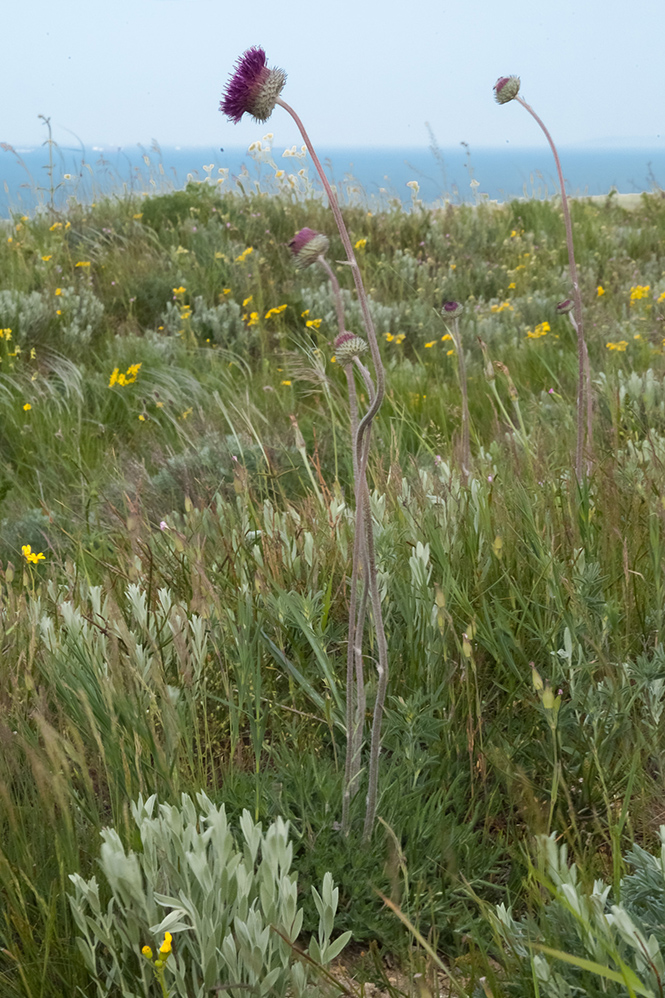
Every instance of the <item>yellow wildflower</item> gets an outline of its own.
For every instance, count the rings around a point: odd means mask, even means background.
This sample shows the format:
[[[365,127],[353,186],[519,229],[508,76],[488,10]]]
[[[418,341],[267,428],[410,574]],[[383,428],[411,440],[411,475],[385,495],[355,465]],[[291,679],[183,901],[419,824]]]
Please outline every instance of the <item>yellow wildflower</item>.
[[[62,310],[61,309],[57,309],[59,310],[56,310],[56,315],[60,316],[62,314]]]
[[[248,328],[259,324],[259,314],[256,310],[250,314],[248,322]]]
[[[23,406],[23,410],[26,411],[30,411],[32,408],[31,404],[26,402]]]
[[[172,936],[170,932],[165,932],[164,940],[159,949],[160,954],[167,955],[172,952]]]
[[[318,330],[320,327],[323,320],[319,318],[317,319],[307,320],[305,325],[309,328],[314,328]]]
[[[610,350],[615,350],[619,352],[625,352],[628,345],[627,341],[623,340],[616,342],[606,342],[606,348]]]
[[[310,310],[308,308],[301,313],[301,317],[305,317],[305,316],[309,315]]]
[[[406,334],[400,333],[395,338],[395,340],[398,345],[402,343],[406,337]]]
[[[658,297],[657,302],[658,303],[660,303],[665,301],[665,292],[664,292]]]
[[[138,220],[139,220],[143,217],[143,213],[142,212],[140,213],[136,213],[132,215],[133,219]]]
[[[62,294],[62,289],[60,288],[56,288],[54,294],[57,296],[61,296]]]
[[[112,387],[118,382],[119,372],[118,366],[112,370],[109,383],[109,387]]]
[[[143,414],[139,414],[138,418],[139,420],[139,421],[143,422],[146,420],[146,416]]]
[[[235,260],[236,263],[244,263],[248,257],[253,251],[253,247],[250,246],[243,251]]]
[[[286,386],[291,386],[292,382],[291,380],[282,380],[281,383],[281,385]]]
[[[533,331],[527,329],[527,338],[536,339],[545,336],[549,332],[551,327],[547,321],[538,324]]]
[[[425,349],[426,348],[430,348],[433,347],[436,343],[436,341],[430,341],[424,344]]]
[[[643,298],[647,298],[650,290],[650,285],[644,286],[639,285],[631,287],[630,293],[630,297],[631,303],[634,301],[639,300]]]
[[[91,266],[91,263],[88,261],[80,261],[75,264],[75,267],[79,267],[86,268]]]
[[[62,223],[60,222],[56,222],[51,225],[49,231],[53,231],[62,228]]]
[[[508,286],[508,288],[509,290],[516,289],[516,284],[515,282],[511,282]]]
[[[52,254],[47,255],[41,257],[41,258],[43,262],[47,262],[51,260],[52,258]]]
[[[268,319],[274,316],[281,314],[288,306],[287,304],[283,304],[283,305],[276,307],[271,308],[265,315],[265,319]]]
[[[354,245],[354,249],[360,250],[364,250],[367,244],[367,238],[360,238]]]
[[[605,290],[600,284],[597,288],[597,296],[599,297],[605,294]]]
[[[182,285],[177,288],[173,288],[172,290],[174,295],[178,296],[186,293],[186,288]]]
[[[147,960],[152,960],[153,954],[151,948],[146,945],[142,947],[141,953]]]
[[[499,313],[505,310],[509,310],[514,311],[514,307],[507,300],[498,305],[492,305],[489,310],[494,313]]]
[[[448,341],[453,339],[452,335],[449,332],[441,337],[441,341],[443,342]]]
[[[32,552],[31,545],[23,545],[21,549],[23,555],[27,562],[36,564],[40,561],[45,559],[45,555],[42,553],[38,553]]]
[[[0,329],[0,339],[4,339],[8,341],[12,338],[12,332],[11,328]]]
[[[250,294],[247,298],[246,297],[242,303],[243,308],[247,306],[252,300],[254,296]]]
[[[384,336],[387,342],[392,342],[395,338],[395,336],[389,332],[385,332]]]
[[[452,349],[448,350],[446,355],[449,356],[453,355],[455,351],[453,350],[455,349]]]
[[[183,419],[187,419],[189,415],[191,415],[193,410],[192,407],[190,407],[187,409],[181,414]]]

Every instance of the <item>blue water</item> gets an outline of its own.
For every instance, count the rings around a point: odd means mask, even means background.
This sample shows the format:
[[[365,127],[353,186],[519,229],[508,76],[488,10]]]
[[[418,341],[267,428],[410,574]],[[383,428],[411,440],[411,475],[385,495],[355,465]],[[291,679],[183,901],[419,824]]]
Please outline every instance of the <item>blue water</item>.
[[[483,195],[500,201],[518,197],[548,197],[558,190],[550,149],[505,148],[497,149],[444,149],[435,154],[431,149],[323,149],[318,151],[331,180],[337,184],[343,198],[360,196],[386,203],[391,196],[410,204],[413,193],[406,183],[416,180],[420,186],[418,197],[428,204],[447,197],[455,202],[470,202]],[[247,149],[191,148],[167,148],[131,146],[119,149],[56,148],[52,176],[55,204],[64,206],[69,196],[85,202],[101,195],[131,191],[161,191],[184,186],[188,178],[205,179],[207,166],[213,183],[220,177],[219,169],[230,171],[224,189],[244,170],[266,190],[273,182],[274,168],[249,156]],[[569,194],[601,195],[615,187],[622,194],[665,187],[665,146],[661,148],[560,149]],[[29,212],[51,198],[47,148],[12,150],[0,143],[0,217],[8,217],[10,210]],[[272,151],[276,167],[294,174],[305,167],[313,181],[316,177],[310,159],[282,158],[282,148]]]

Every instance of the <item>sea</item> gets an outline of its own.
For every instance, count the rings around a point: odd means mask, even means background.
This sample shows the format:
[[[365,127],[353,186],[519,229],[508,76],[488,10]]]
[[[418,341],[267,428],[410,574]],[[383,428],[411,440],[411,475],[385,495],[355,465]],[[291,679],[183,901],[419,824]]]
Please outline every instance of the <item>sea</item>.
[[[286,151],[272,148],[263,142],[248,148],[131,146],[121,147],[52,147],[50,161],[48,146],[24,147],[0,143],[0,218],[9,218],[13,213],[30,214],[51,202],[61,210],[71,198],[86,204],[102,196],[117,196],[144,191],[156,193],[182,188],[190,181],[203,181],[227,189],[235,186],[244,191],[284,189],[285,183],[303,196],[320,189],[312,162],[297,145]],[[408,208],[418,202],[428,205],[449,201],[454,203],[551,197],[559,189],[550,148],[473,148],[464,144],[455,148],[323,148],[317,152],[342,201],[365,202],[370,208],[399,203]],[[665,188],[665,144],[659,147],[560,148],[560,156],[569,194],[575,196],[605,195],[611,191],[634,193]],[[275,176],[284,170],[281,181]]]

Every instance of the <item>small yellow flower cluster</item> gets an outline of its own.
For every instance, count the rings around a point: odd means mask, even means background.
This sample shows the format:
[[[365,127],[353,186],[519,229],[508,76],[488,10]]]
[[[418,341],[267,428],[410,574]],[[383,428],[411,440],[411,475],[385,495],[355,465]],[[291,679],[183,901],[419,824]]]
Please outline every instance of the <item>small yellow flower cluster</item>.
[[[91,263],[88,261],[80,261],[75,264],[76,269],[77,268],[87,268],[91,266]]]
[[[109,387],[112,387],[117,384],[121,386],[124,386],[135,382],[142,363],[137,363],[130,366],[125,373],[120,373],[117,367],[112,372],[109,383]]]
[[[38,564],[38,562],[45,559],[45,555],[42,553],[37,553],[33,552],[30,545],[23,545],[21,550],[24,557],[28,563]]]
[[[665,292],[664,292],[660,294],[660,295],[657,299],[657,303],[660,303],[665,302]]]
[[[650,285],[644,286],[637,285],[632,287],[630,291],[630,299],[631,303],[637,300],[643,299],[648,297],[650,290]]]
[[[368,242],[367,238],[360,238],[354,245],[354,249],[359,250],[364,250]]]
[[[447,333],[441,337],[441,341],[443,342],[453,340],[453,336],[449,333]]]
[[[514,311],[514,307],[507,301],[505,301],[500,304],[491,306],[490,311],[494,313],[499,313],[506,309],[509,310]]]
[[[395,342],[397,346],[403,342],[405,338],[405,334],[401,333],[394,335],[388,332],[383,334],[387,342]]]
[[[615,350],[619,352],[625,352],[628,345],[627,341],[623,340],[616,342],[606,342],[606,348],[610,350]]]
[[[253,247],[250,246],[243,251],[235,260],[236,263],[244,263],[249,256],[253,251]]]
[[[0,340],[4,339],[8,342],[12,337],[12,332],[11,328],[0,328]]]
[[[605,290],[600,284],[597,288],[597,296],[600,297],[605,294]]]
[[[242,307],[244,308],[252,301],[253,297],[254,296],[250,294],[249,296],[244,299],[242,303]]]
[[[259,324],[259,315],[258,311],[254,311],[248,314],[247,313],[243,314],[243,320],[247,321],[248,328]]]
[[[551,327],[547,321],[545,321],[535,326],[534,330],[527,330],[527,338],[532,339],[536,339],[540,338],[544,336],[549,332]]]
[[[431,348],[436,345],[437,340],[433,340],[433,341],[426,342],[424,345],[425,348]]]
[[[291,380],[282,380],[281,383],[282,386],[291,386],[292,382]]]
[[[322,320],[321,318],[306,320],[306,326],[309,328],[313,328],[318,330],[321,326]]]
[[[285,311],[288,306],[287,304],[283,304],[283,305],[276,307],[271,308],[266,314],[265,317],[266,320],[272,317],[280,314]]]
[[[48,254],[50,255],[45,255],[41,257],[42,261],[45,262],[49,262],[52,258],[52,254]]]

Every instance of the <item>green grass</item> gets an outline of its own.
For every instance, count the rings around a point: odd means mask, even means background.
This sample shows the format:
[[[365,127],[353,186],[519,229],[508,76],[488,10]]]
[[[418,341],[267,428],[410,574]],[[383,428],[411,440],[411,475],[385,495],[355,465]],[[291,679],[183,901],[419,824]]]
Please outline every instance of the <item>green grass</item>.
[[[587,880],[601,875],[618,886],[631,842],[651,848],[663,817],[664,535],[665,386],[665,200],[655,192],[629,213],[616,202],[572,204],[595,398],[594,463],[589,482],[578,488],[572,473],[577,367],[575,334],[553,306],[569,294],[562,216],[555,201],[370,214],[358,205],[344,209],[372,300],[387,371],[387,399],[375,423],[370,470],[391,674],[385,717],[377,827],[370,846],[359,848],[365,792],[355,796],[350,840],[340,835],[348,579],[352,552],[352,476],[344,373],[332,360],[334,307],[322,272],[293,270],[286,242],[305,224],[331,236],[331,261],[344,256],[323,204],[227,193],[194,184],[164,196],[72,206],[66,215],[16,219],[0,247],[0,339],[0,989],[7,997],[54,998],[88,987],[67,902],[69,873],[94,874],[102,826],[131,837],[129,803],[140,792],[170,801],[203,788],[235,817],[246,807],[264,821],[282,813],[292,824],[308,928],[317,921],[308,890],[329,869],[340,887],[339,931],[350,928],[359,947],[429,974],[433,964],[375,892],[384,891],[461,975],[468,995],[486,975],[495,995],[514,994],[494,961],[503,959],[482,906],[506,902],[518,913],[535,905],[529,870],[534,835],[556,828]],[[464,485],[458,463],[461,410],[456,363],[438,308],[452,297],[466,303],[461,325],[468,372],[473,474]],[[531,663],[562,694],[555,731],[532,683]],[[509,372],[518,400],[501,370],[490,385],[478,336]],[[373,647],[367,646],[368,713],[374,697]],[[135,380],[110,386],[111,375],[139,364]],[[296,446],[293,415],[305,440],[309,469]],[[349,294],[349,327],[359,332],[358,308]],[[20,552],[26,544],[46,557],[34,566]],[[551,330],[535,340],[526,333],[546,321]],[[348,268],[338,265],[339,280],[350,289]],[[359,967],[375,979],[380,962]]]

